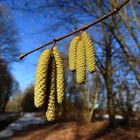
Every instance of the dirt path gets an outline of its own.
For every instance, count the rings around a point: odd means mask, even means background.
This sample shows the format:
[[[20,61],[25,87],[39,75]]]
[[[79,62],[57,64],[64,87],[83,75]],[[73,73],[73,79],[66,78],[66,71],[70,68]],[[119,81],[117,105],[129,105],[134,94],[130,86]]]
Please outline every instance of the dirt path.
[[[11,140],[88,140],[94,137],[101,132],[102,132],[107,128],[108,124],[108,122],[104,121],[106,122],[100,122],[85,124],[80,124],[76,122],[60,123],[55,124],[41,129],[28,132],[25,132],[19,134],[21,135],[8,139]]]
[[[44,127],[37,130],[31,130],[27,132],[22,132],[18,135],[11,138],[8,140],[140,140],[140,129],[138,128],[134,128],[128,129],[120,128],[112,129],[108,128],[108,122],[106,121],[102,122],[98,122],[86,124],[82,124],[75,122],[59,123],[47,126]]]
[[[111,129],[105,133],[103,133],[105,134],[100,136],[95,140],[140,140],[140,128],[130,128],[128,129],[120,128],[120,127],[115,129]]]

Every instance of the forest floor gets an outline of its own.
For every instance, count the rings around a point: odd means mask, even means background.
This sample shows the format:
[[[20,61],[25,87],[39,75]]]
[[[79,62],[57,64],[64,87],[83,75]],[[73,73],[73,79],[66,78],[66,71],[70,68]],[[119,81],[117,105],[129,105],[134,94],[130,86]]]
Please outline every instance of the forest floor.
[[[30,128],[29,130],[19,132],[12,137],[7,140],[140,140],[140,127],[134,127],[126,128],[128,127],[119,126],[113,129],[108,127],[109,126],[108,121],[97,121],[92,123],[87,123],[69,122],[64,122],[46,125],[44,126]]]

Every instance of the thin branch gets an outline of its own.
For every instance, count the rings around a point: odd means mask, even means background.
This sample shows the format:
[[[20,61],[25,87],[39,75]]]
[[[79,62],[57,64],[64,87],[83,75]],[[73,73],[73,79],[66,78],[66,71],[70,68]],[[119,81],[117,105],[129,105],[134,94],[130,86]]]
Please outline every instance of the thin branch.
[[[76,30],[65,35],[64,35],[52,40],[52,41],[46,43],[34,49],[19,56],[19,59],[22,59],[26,56],[38,50],[43,48],[48,45],[52,44],[54,41],[55,39],[56,42],[61,40],[74,34],[87,29],[92,26],[104,20],[113,15],[119,11],[120,11],[122,7],[126,5],[130,0],[123,0],[125,1],[121,3],[111,11],[107,14],[103,16],[88,24]]]

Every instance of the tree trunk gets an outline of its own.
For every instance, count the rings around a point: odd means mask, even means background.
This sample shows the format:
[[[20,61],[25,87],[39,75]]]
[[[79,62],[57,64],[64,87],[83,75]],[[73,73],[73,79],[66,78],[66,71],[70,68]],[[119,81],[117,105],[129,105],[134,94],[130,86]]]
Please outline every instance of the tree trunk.
[[[90,112],[89,121],[90,122],[91,122],[94,114],[95,108],[96,103],[98,94],[99,87],[97,79],[96,79],[94,87],[94,92],[92,102],[92,107]]]
[[[114,104],[113,100],[112,85],[112,81],[113,83],[112,78],[112,67],[111,52],[111,45],[107,45],[106,48],[106,83],[107,95],[107,99],[108,111],[110,124],[113,125],[114,123],[114,116],[115,116],[114,112],[114,108],[113,104]]]

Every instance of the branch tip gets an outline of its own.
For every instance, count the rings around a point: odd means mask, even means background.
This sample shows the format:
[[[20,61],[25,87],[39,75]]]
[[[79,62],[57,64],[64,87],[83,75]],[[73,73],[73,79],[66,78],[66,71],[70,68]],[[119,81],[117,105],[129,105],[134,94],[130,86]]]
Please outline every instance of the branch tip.
[[[21,54],[19,57],[20,61],[21,60],[26,56],[25,54]]]

